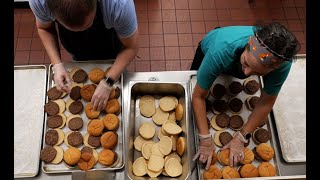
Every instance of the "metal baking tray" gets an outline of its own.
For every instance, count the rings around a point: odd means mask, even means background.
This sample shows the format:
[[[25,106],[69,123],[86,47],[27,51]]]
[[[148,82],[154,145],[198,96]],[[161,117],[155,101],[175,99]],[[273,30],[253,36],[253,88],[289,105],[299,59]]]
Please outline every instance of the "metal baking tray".
[[[124,162],[123,158],[124,154],[124,125],[122,121],[123,117],[123,113],[122,86],[123,88],[122,79],[122,73],[120,79],[113,85],[120,87],[121,91],[120,97],[118,99],[121,105],[121,111],[118,117],[120,121],[118,131],[117,129],[118,139],[118,145],[113,150],[118,154],[118,162],[112,167],[106,167],[98,162],[93,168],[88,171],[103,170],[116,170],[124,168]],[[105,71],[108,67],[112,66],[113,60],[107,60],[105,61],[88,61],[74,62],[64,63],[66,70],[70,72],[73,68],[78,67],[84,69],[88,73],[91,69],[96,67],[100,68]],[[48,173],[61,173],[80,172],[81,170],[77,167],[73,169],[70,169],[62,162],[56,165],[54,164],[47,164],[42,161],[42,168],[43,172]],[[80,132],[84,136],[87,132],[87,121],[88,119],[85,114],[84,109],[86,102],[81,99],[84,106],[83,110],[80,114],[84,122],[82,123],[84,124]],[[49,67],[48,78],[48,82],[47,89],[50,89],[54,84],[53,78],[52,63]],[[45,134],[48,130],[47,123],[47,113],[45,116],[45,121],[43,137],[43,148],[46,146],[45,141]],[[61,129],[65,133],[71,131],[66,125]],[[68,149],[64,142],[60,145],[64,150]],[[69,98],[69,95],[67,95],[62,99],[66,102]],[[88,79],[84,84],[84,85],[93,83]],[[67,111],[66,109],[64,113],[67,117],[71,113]],[[104,148],[100,147],[96,149],[98,153]],[[106,114],[102,112],[99,117],[100,119]],[[79,151],[85,145],[82,145],[78,147]],[[48,98],[46,96],[46,102],[48,102]]]
[[[191,160],[191,146],[187,144],[190,140],[188,129],[189,123],[189,116],[186,112],[189,103],[186,83],[176,83],[154,82],[138,82],[130,81],[128,90],[129,96],[128,96],[130,109],[126,115],[128,117],[128,121],[126,134],[126,138],[129,142],[126,146],[126,174],[127,178],[132,179],[149,179],[150,177],[147,175],[140,177],[135,176],[132,171],[132,164],[137,158],[142,156],[140,152],[134,149],[133,143],[135,139],[139,134],[138,130],[140,126],[143,122],[152,122],[153,124],[152,118],[146,118],[140,114],[139,105],[139,101],[141,96],[146,95],[151,95],[155,97],[156,103],[156,107],[158,107],[159,101],[160,98],[167,95],[171,95],[177,97],[180,104],[182,104],[184,111],[183,119],[177,123],[181,126],[183,132],[179,135],[184,137],[186,141],[186,149],[184,155],[181,157],[182,161],[182,173],[179,177],[173,178],[181,180],[188,178],[191,173],[191,164],[189,163]],[[158,142],[157,133],[161,126],[153,125],[156,129],[156,134],[153,138],[153,142]],[[157,178],[150,178],[152,179],[172,179],[161,174]]]
[[[40,155],[41,145],[42,141],[43,123],[44,114],[43,110],[43,106],[45,102],[47,77],[47,68],[43,65],[27,65],[25,66],[14,66],[14,178],[33,177],[37,175],[39,171]]]
[[[290,70],[289,74],[278,95],[277,100],[275,103],[272,111],[273,113],[281,149],[283,159],[287,162],[306,162],[306,56],[304,55],[298,57],[297,61],[293,62],[292,66]]]
[[[243,91],[234,97],[236,97],[242,100],[243,104],[243,109],[239,115],[243,118],[245,124],[247,122],[247,118],[252,113],[247,108],[245,104],[245,99],[249,96]],[[217,77],[210,89],[210,92],[213,86],[218,83],[224,85],[226,82],[237,81],[243,84],[244,80],[240,79],[227,75],[221,75]],[[197,165],[199,180],[203,180],[203,173],[205,169],[205,165],[198,162]],[[191,76],[190,85],[190,91],[192,95],[192,93],[197,81],[197,76],[195,75]],[[275,156],[268,162],[275,166],[276,172],[276,176],[280,176],[280,172],[276,162],[276,156]],[[196,126],[196,121],[192,115],[195,131],[194,129],[195,135],[195,143],[198,149],[198,134]],[[269,122],[270,120],[270,116],[268,116],[268,123],[267,123],[262,127],[267,130],[271,133],[272,133],[270,129],[271,129]],[[249,147],[252,150],[256,145],[252,139],[251,137]],[[261,81],[258,76],[251,76],[250,78],[255,80],[261,84]],[[267,144],[271,145],[274,149],[276,151],[274,143],[271,138],[267,143]],[[210,126],[209,125],[209,130],[212,136],[214,136],[215,132],[215,130]],[[257,167],[261,163],[255,159],[252,163],[253,165]],[[207,112],[207,116],[210,121],[213,114],[211,111]],[[220,169],[222,169],[223,165],[221,165],[218,161],[214,164]],[[230,132],[230,134],[234,134],[235,131],[229,128],[227,128],[224,130]],[[222,99],[227,101],[228,103],[229,97],[230,96],[226,95],[222,97]],[[260,96],[261,92],[261,88],[259,91],[252,95],[256,96]],[[209,97],[209,100],[215,100],[209,92],[208,99]],[[215,150],[216,152],[221,148],[216,145],[215,146]],[[228,110],[226,113],[230,116],[233,114]],[[271,136],[274,136],[274,134],[271,134]],[[234,167],[237,168],[238,166]]]

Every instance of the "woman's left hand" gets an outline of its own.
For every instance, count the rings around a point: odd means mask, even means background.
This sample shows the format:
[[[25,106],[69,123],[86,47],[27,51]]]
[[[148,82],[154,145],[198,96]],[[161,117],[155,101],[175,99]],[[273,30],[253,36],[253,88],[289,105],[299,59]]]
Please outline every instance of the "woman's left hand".
[[[221,150],[228,149],[229,147],[230,151],[229,158],[230,162],[230,166],[233,167],[237,165],[238,163],[244,159],[244,143],[241,139],[236,136],[229,142],[229,143],[224,146]]]

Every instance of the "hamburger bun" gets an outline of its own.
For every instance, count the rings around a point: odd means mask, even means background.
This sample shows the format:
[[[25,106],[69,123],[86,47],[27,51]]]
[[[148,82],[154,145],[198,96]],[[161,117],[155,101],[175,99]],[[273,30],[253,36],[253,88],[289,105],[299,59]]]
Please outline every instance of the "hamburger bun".
[[[239,170],[239,172],[241,176],[241,177],[246,178],[255,177],[259,177],[259,172],[258,170],[254,165],[250,164],[246,164],[242,166],[241,166]]]
[[[81,156],[81,154],[80,150],[74,147],[71,147],[69,148],[65,151],[63,156],[64,162],[68,165],[72,166],[76,165],[79,161]]]
[[[102,148],[108,149],[112,149],[117,145],[118,141],[118,134],[112,131],[107,131],[109,132],[106,132],[102,135],[100,140],[101,144],[104,147]]]
[[[276,172],[274,166],[268,162],[262,162],[258,167],[259,175],[262,177],[266,177],[275,176],[276,174]]]
[[[229,156],[230,150],[228,149],[224,149],[226,150],[219,150],[217,154],[218,160],[223,166],[228,166],[230,165],[230,161]]]
[[[104,128],[104,124],[102,120],[98,119],[94,119],[92,120],[88,123],[87,130],[90,135],[94,136],[98,136],[102,134]]]
[[[235,169],[229,166],[225,166],[222,170],[222,173],[223,179],[238,178],[240,178],[240,176],[239,172]]]
[[[117,153],[111,150],[107,149],[104,149],[100,151],[98,155],[98,159],[99,163],[100,163],[106,166],[110,166],[114,164],[114,162],[116,162],[117,157]]]
[[[252,163],[252,162],[254,159],[254,153],[249,148],[245,147],[244,150],[244,159],[241,161],[239,162],[242,164],[248,164]]]
[[[222,173],[220,169],[216,166],[214,165],[210,165],[209,169],[204,171],[203,176],[204,180],[217,179],[221,179],[222,177]]]
[[[99,84],[100,80],[102,80],[105,76],[105,74],[103,70],[99,68],[94,68],[89,72],[88,76],[91,81],[96,84]]]
[[[259,156],[259,157],[265,161],[270,161],[274,156],[274,149],[269,145],[265,143],[262,143],[256,147],[256,152]]]

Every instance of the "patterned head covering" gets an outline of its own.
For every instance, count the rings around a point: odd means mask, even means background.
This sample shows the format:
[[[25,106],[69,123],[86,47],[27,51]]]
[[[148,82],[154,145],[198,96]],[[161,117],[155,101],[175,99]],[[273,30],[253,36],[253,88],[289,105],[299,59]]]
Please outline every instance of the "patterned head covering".
[[[282,62],[287,61],[291,61],[291,60],[282,55],[280,55],[274,51],[272,50],[261,41],[258,36],[250,36],[249,42],[250,52],[255,58],[258,62],[268,67],[273,67],[277,68],[281,63]]]

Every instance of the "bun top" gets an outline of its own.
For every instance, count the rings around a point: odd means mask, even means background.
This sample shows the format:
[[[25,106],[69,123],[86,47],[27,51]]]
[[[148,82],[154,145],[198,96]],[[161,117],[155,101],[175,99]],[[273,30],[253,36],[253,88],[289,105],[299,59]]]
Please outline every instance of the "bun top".
[[[203,176],[204,179],[220,179],[222,178],[222,174],[220,170],[217,166],[213,165],[211,165],[208,170],[204,171]]]
[[[259,176],[259,172],[257,168],[254,165],[250,164],[245,164],[245,165],[241,167],[239,172],[240,172],[241,177],[247,178],[248,177],[257,177]]]
[[[274,166],[268,162],[262,162],[259,166],[258,168],[259,174],[262,178],[263,177],[275,176],[276,174]]]
[[[72,165],[70,166],[77,164],[80,159],[81,155],[81,154],[80,150],[74,147],[71,147],[67,149],[64,153],[64,157],[63,157],[65,162],[69,165]]]
[[[256,151],[261,158],[266,161],[268,161],[272,159],[274,155],[274,151],[272,147],[269,145],[265,143],[262,143],[256,147]]]
[[[240,178],[240,176],[239,172],[235,169],[229,166],[227,166],[223,168],[222,171],[223,179],[236,178]]]
[[[250,164],[254,159],[254,153],[249,148],[245,147],[244,150],[244,159],[239,163],[244,164]]]
[[[229,155],[230,151],[229,149],[224,149],[226,150],[219,151],[217,155],[218,157],[219,162],[222,164],[227,166],[230,165]]]

